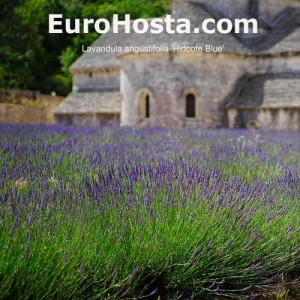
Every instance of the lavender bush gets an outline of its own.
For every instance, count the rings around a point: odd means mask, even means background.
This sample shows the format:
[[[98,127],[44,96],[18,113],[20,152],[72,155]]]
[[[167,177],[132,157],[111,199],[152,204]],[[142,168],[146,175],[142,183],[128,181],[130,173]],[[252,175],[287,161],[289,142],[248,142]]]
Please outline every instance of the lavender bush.
[[[109,128],[76,128],[56,126],[32,126],[0,125],[0,299],[227,299],[254,299],[258,296],[274,292],[286,284],[298,279],[300,257],[300,132],[255,132],[220,130],[208,130]]]

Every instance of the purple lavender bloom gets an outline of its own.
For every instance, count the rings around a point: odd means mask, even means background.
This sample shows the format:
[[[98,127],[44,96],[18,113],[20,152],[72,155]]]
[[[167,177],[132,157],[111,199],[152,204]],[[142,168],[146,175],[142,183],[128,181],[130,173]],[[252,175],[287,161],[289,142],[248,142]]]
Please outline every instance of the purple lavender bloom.
[[[156,294],[158,290],[158,288],[156,288],[156,289],[152,291],[149,295],[150,296],[152,296]]]

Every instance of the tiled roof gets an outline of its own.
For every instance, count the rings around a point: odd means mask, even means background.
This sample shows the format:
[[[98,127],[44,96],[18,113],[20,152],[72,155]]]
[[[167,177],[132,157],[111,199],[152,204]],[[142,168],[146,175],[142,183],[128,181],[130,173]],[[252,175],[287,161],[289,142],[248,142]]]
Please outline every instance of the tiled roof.
[[[300,74],[290,73],[285,73],[283,74],[269,74],[250,76],[243,80],[243,85],[238,92],[232,99],[227,106],[229,108],[269,108],[300,107]]]
[[[90,113],[121,113],[121,105],[122,97],[120,92],[98,92],[76,93],[72,92],[58,107],[55,112],[55,114]]]
[[[224,45],[223,52],[228,53],[244,55],[269,55],[280,54],[290,52],[300,52],[300,9],[287,7],[278,15],[274,21],[263,28],[260,34],[243,35],[241,34],[221,34],[216,32],[215,34],[207,34],[203,33],[197,34],[193,33],[189,34],[168,34],[164,32],[160,34],[153,34],[149,33],[141,34],[132,33],[128,34],[121,32],[117,34],[110,32],[101,36],[93,45],[93,47],[119,46],[124,49],[127,46],[167,46],[171,48],[173,44],[189,46],[202,46],[209,45],[220,46]],[[196,0],[190,0],[189,2],[179,5],[172,15],[175,19],[182,18],[188,18],[191,22],[192,28],[197,27],[207,18],[213,18],[218,19],[222,17],[212,5],[203,4]],[[71,71],[78,70],[113,67],[119,67],[118,57],[119,53],[113,52],[104,52],[100,53],[94,52],[89,52],[82,55],[71,67]]]

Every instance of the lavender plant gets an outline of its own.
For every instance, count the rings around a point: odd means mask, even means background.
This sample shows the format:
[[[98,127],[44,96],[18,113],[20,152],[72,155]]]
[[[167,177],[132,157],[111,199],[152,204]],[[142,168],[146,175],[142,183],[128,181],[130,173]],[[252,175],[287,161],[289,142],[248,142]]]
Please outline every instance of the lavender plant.
[[[281,286],[296,281],[299,274],[300,242],[300,199],[300,141],[298,132],[253,132],[221,130],[194,130],[151,128],[146,129],[126,128],[78,128],[58,126],[32,126],[0,125],[0,299],[7,299],[231,299],[252,299],[275,291]]]

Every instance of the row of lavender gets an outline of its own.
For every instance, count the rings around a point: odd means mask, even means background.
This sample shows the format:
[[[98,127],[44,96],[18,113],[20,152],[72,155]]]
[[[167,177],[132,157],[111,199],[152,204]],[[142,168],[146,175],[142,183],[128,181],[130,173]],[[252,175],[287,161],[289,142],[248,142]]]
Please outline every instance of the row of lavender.
[[[300,256],[300,168],[300,134],[296,132],[263,132],[259,133],[218,130],[207,130],[108,128],[85,128],[0,125],[0,299],[53,299],[111,299],[154,298],[210,299],[227,297],[252,298],[274,291],[283,294],[286,284],[298,280]]]

